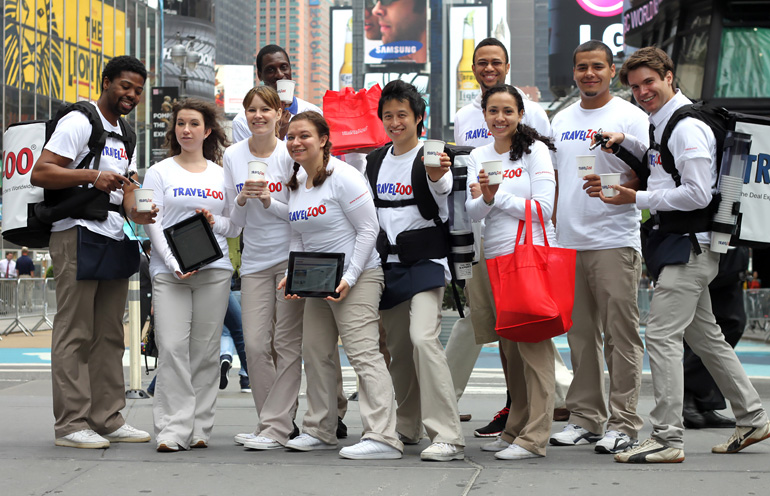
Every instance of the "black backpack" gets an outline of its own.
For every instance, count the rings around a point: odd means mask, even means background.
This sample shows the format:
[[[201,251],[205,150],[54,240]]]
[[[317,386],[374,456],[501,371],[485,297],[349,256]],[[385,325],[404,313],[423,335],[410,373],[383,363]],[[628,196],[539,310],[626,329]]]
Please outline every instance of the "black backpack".
[[[106,220],[109,211],[119,211],[120,206],[109,203],[109,194],[92,187],[81,186],[57,190],[45,189],[40,202],[41,189],[28,183],[33,167],[29,167],[23,176],[19,173],[14,180],[21,183],[13,192],[20,196],[11,203],[25,212],[16,212],[16,220],[23,219],[20,226],[18,221],[7,228],[5,218],[3,224],[3,237],[16,244],[37,248],[48,247],[51,226],[53,222],[69,217],[101,221]],[[44,145],[49,141],[61,119],[71,111],[79,111],[87,117],[92,128],[88,144],[89,153],[77,164],[76,169],[88,168],[93,160],[93,169],[98,170],[107,138],[116,138],[124,143],[129,164],[135,151],[137,138],[134,131],[125,119],[119,118],[119,124],[122,135],[104,129],[99,113],[92,103],[81,101],[61,107],[54,117],[47,121],[32,121],[17,123],[11,126],[35,126],[29,130],[33,134],[44,127],[44,139],[42,143],[23,143],[21,148],[36,150],[34,160],[36,161]],[[9,143],[5,143],[5,147],[9,148]]]
[[[424,230],[431,233],[421,240],[416,237],[414,243],[397,246],[390,245],[386,233],[381,229],[377,242],[377,250],[380,254],[383,265],[389,253],[398,253],[403,263],[409,264],[414,262],[418,258],[448,258],[454,300],[460,317],[465,318],[457,287],[457,282],[452,256],[449,229],[450,221],[442,222],[439,216],[439,208],[430,191],[426,176],[425,167],[421,159],[422,149],[416,156],[412,166],[411,177],[414,198],[400,201],[383,200],[378,197],[377,182],[380,166],[393,144],[389,143],[367,154],[366,175],[372,190],[375,208],[394,208],[412,205],[416,205],[423,219],[434,221],[435,226]],[[453,162],[456,155],[468,155],[474,147],[446,145],[444,150]],[[419,254],[411,257],[415,260],[409,260],[406,255]]]

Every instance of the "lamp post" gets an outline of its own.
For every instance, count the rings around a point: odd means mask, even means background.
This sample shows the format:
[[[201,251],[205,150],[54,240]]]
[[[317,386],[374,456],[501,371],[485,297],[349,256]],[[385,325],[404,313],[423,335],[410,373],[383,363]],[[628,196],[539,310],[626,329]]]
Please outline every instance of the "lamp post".
[[[189,35],[185,37],[187,41],[183,43],[183,38],[179,32],[177,32],[177,43],[171,49],[171,57],[174,64],[180,68],[179,80],[181,81],[181,93],[180,97],[184,99],[187,95],[186,85],[189,78],[187,71],[193,72],[200,61],[200,54],[192,49],[195,38],[195,36]]]

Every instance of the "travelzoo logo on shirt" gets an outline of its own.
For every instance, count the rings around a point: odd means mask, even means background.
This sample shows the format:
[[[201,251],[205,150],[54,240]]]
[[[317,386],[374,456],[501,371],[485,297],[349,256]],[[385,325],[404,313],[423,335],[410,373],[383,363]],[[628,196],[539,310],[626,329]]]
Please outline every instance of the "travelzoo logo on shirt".
[[[514,178],[521,177],[523,171],[522,167],[517,169],[508,169],[504,171],[503,178],[508,178],[512,179]]]
[[[308,207],[307,209],[291,211],[289,214],[289,220],[292,221],[308,220],[310,218],[319,216],[325,214],[327,210],[324,204],[322,204],[317,207]]]
[[[106,156],[115,158],[117,160],[128,160],[128,158],[125,149],[121,148],[117,148],[105,146],[102,152],[102,156]]]
[[[587,129],[589,130],[581,130],[567,131],[562,133],[560,137],[560,141],[572,141],[576,140],[580,141],[591,140],[595,134],[596,134],[597,130]]]
[[[174,188],[172,189],[174,197],[178,197],[185,196],[189,197],[212,198],[218,200],[224,200],[224,193],[220,191],[213,190],[209,188],[185,188]]]
[[[400,183],[381,183],[377,184],[377,191],[378,195],[388,194],[393,195],[412,195],[412,186]]]
[[[280,182],[267,182],[267,187],[269,192],[272,193],[277,192],[281,192],[283,188],[283,184]],[[236,188],[237,194],[241,192],[244,186],[244,182],[236,184]]]

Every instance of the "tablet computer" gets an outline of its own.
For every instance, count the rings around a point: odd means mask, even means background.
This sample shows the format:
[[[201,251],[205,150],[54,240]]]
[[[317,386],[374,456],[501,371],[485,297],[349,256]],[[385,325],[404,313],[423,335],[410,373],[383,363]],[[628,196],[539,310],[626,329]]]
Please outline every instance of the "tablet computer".
[[[187,273],[201,268],[223,257],[223,253],[207,219],[202,213],[198,213],[174,225],[164,229],[165,238],[183,273]]]
[[[344,267],[345,253],[290,252],[289,256],[287,281],[284,294],[306,297],[324,297],[331,296],[337,298],[340,294],[335,292],[341,281]]]

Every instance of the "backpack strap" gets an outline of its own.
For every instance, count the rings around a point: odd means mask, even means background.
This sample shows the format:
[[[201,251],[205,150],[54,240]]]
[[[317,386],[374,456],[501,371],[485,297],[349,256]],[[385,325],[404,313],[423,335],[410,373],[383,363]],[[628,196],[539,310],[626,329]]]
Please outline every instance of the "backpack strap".
[[[658,148],[650,148],[657,149],[660,154],[662,166],[667,173],[671,175],[677,187],[681,186],[681,176],[675,166],[674,158],[668,147],[668,142],[676,125],[685,118],[690,117],[698,118],[698,111],[692,103],[678,108],[672,115],[665,126]],[[653,133],[654,127],[650,126],[650,141],[651,145],[655,142]]]

